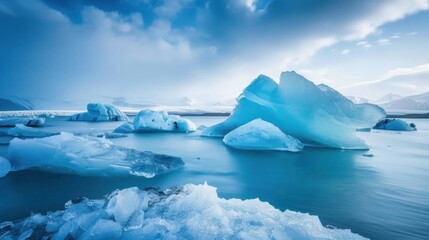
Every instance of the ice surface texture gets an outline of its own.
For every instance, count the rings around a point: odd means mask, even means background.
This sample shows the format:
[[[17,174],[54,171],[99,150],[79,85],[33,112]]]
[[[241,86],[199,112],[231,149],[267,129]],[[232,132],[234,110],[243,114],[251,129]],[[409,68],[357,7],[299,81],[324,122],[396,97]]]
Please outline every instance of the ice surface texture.
[[[371,128],[380,120],[385,118],[385,111],[376,105],[368,104],[355,104],[351,101],[333,89],[325,85],[316,85],[294,72],[283,72],[280,77],[280,85],[267,76],[261,75],[248,86],[239,97],[238,104],[229,118],[223,122],[206,129],[202,133],[202,135],[222,137],[236,128],[258,118],[273,124],[289,135],[308,145],[312,145],[348,149],[366,149],[367,145],[355,135],[356,129]]]
[[[117,108],[114,106],[110,104],[93,103],[89,103],[87,106],[87,112],[85,112],[77,114],[70,116],[69,120],[74,121],[127,121],[129,120],[127,116]]]
[[[306,239],[365,239],[347,230],[326,228],[321,223],[317,216],[286,210],[282,212],[269,204],[256,199],[251,200],[229,199],[219,198],[214,187],[203,185],[187,185],[163,191],[155,189],[140,190],[136,187],[115,191],[103,199],[93,200],[83,198],[67,202],[63,211],[52,212],[47,215],[36,214],[20,221],[0,223],[0,239],[25,239],[24,237],[31,239],[163,239]]]
[[[8,174],[8,173],[11,169],[11,167],[10,162],[6,159],[0,156],[0,177],[3,177]]]
[[[22,124],[16,124],[14,128],[9,129],[7,133],[12,136],[19,137],[45,137],[53,135],[55,135],[55,133],[49,133],[36,128],[28,127]]]
[[[391,130],[400,131],[415,131],[417,130],[415,124],[411,123],[412,124],[409,124],[405,121],[401,119],[385,119],[380,121],[372,128],[377,129]]]
[[[13,127],[17,124],[22,124],[26,126],[35,126],[39,127],[44,125],[45,121],[45,118],[37,117],[7,117],[5,118],[0,118],[0,127]]]
[[[12,166],[13,171],[28,169],[36,169],[50,172],[76,174],[81,175],[105,176],[118,175],[130,175],[143,176],[149,178],[161,173],[177,169],[185,164],[180,158],[171,156],[152,153],[147,151],[143,152],[114,145],[108,139],[93,137],[79,137],[69,133],[62,133],[59,135],[43,138],[22,140],[16,138],[11,141],[8,150],[8,158]]]
[[[175,115],[169,115],[167,112],[163,111],[141,110],[137,115],[134,120],[132,124],[127,122],[118,127],[115,132],[121,133],[142,132],[161,132],[166,131],[187,132],[191,132],[196,130],[195,124],[191,121],[185,118]]]
[[[260,119],[255,119],[248,123],[237,128],[226,135],[223,140],[225,144],[238,149],[253,150],[276,150],[297,152],[302,150],[303,144],[299,140],[285,134],[278,128],[272,124],[268,122],[264,121]]]

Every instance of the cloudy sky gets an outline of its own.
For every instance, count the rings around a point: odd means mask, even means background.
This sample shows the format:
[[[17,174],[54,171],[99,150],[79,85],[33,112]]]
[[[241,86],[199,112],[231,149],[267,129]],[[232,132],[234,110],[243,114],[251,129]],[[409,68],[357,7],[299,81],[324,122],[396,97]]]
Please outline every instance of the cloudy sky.
[[[79,99],[97,100],[104,97],[126,97],[130,99],[139,99],[143,102],[173,102],[186,96],[203,101],[219,101],[235,97],[253,79],[262,73],[277,79],[282,71],[294,70],[317,83],[325,83],[340,90],[345,94],[375,99],[390,92],[405,96],[429,91],[429,10],[429,0],[263,0],[77,0],[73,1],[43,0],[0,0],[0,96],[15,96],[29,99],[42,97],[53,100],[72,101]]]

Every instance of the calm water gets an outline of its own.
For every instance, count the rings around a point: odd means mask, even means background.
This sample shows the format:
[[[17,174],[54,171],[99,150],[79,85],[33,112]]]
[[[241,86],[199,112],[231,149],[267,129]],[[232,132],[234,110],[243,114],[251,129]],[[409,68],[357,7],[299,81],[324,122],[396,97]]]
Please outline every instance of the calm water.
[[[186,164],[182,169],[150,179],[139,177],[103,177],[99,178],[52,174],[33,171],[11,173],[4,178],[0,178],[0,221],[13,220],[28,216],[32,212],[43,212],[62,209],[67,200],[83,196],[94,198],[98,198],[118,188],[156,186],[162,188],[189,183],[202,183],[206,181],[211,185],[216,186],[221,197],[230,198],[259,198],[282,210],[288,209],[318,215],[323,224],[347,228],[360,235],[374,239],[429,239],[429,120],[410,120],[415,122],[420,131],[398,133],[386,131],[359,134],[372,148],[368,151],[350,151],[314,148],[306,148],[302,153],[238,151],[225,146],[220,139],[199,137],[196,133],[189,134],[167,133],[133,134],[126,138],[112,139],[113,143],[140,150],[148,150],[182,157]],[[67,122],[62,118],[48,119],[45,130],[54,131],[62,130],[77,133],[105,130],[111,130],[122,123],[101,123]],[[189,117],[198,125],[203,124],[207,126],[222,121],[224,117]],[[7,145],[0,145],[0,155],[6,155]]]

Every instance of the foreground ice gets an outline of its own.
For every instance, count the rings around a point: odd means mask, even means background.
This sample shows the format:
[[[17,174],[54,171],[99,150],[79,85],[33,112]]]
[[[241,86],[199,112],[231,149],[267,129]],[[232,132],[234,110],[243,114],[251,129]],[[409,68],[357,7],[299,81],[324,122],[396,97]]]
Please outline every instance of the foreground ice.
[[[117,108],[114,106],[110,104],[93,103],[89,103],[87,106],[87,112],[80,113],[70,116],[69,120],[74,121],[127,121],[129,120],[127,116]]]
[[[140,190],[136,187],[114,191],[103,199],[94,200],[83,198],[67,202],[63,211],[50,212],[46,215],[36,214],[17,222],[6,222],[0,223],[0,239],[128,239],[325,239],[365,239],[347,230],[326,228],[321,223],[317,216],[286,210],[282,212],[269,204],[256,199],[251,200],[229,199],[219,198],[215,188],[207,185],[189,185],[183,186],[162,191],[152,188],[145,190]]]
[[[255,119],[248,123],[241,126],[230,132],[225,136],[223,140],[225,144],[238,149],[253,150],[276,150],[297,152],[302,150],[303,144],[299,140],[285,134],[278,128],[272,124],[268,122],[264,121],[260,119]]]
[[[0,177],[2,177],[6,176],[11,169],[11,167],[10,162],[6,159],[0,156]]]
[[[355,104],[333,89],[325,85],[317,86],[308,80],[294,72],[285,72],[281,74],[280,84],[275,83],[270,77],[262,75],[253,81],[243,92],[239,98],[238,104],[229,118],[223,122],[206,129],[202,133],[202,135],[222,137],[236,128],[252,120],[259,118],[272,123],[285,133],[300,140],[305,144],[347,149],[366,149],[367,145],[355,135],[356,129],[371,128],[380,120],[385,118],[385,113],[383,109],[375,105],[369,104]]]
[[[50,172],[100,176],[121,175],[128,175],[130,174],[149,178],[161,173],[177,169],[185,164],[179,157],[157,154],[148,151],[143,152],[114,145],[108,139],[93,137],[79,137],[72,134],[63,132],[59,135],[37,139],[29,139],[23,140],[16,138],[11,141],[8,150],[8,158],[12,166],[13,171],[28,169],[36,169]]]
[[[417,130],[415,124],[413,123],[409,124],[405,121],[401,119],[385,119],[380,121],[372,128],[377,129],[391,130],[400,131],[415,131]]]
[[[39,126],[37,127],[43,126],[45,122],[45,118],[39,117],[3,117],[5,118],[0,118],[0,127],[13,127],[17,124],[22,124],[26,126]]]
[[[36,128],[28,127],[22,124],[16,124],[14,128],[9,129],[7,133],[12,136],[17,137],[45,137],[53,135],[55,135],[55,133],[49,133]]]
[[[194,123],[188,119],[175,115],[170,115],[166,112],[162,111],[142,110],[137,115],[134,119],[133,124],[127,122],[118,127],[115,131],[120,133],[143,132],[159,132],[168,131],[185,132],[189,132],[196,131],[196,127]]]

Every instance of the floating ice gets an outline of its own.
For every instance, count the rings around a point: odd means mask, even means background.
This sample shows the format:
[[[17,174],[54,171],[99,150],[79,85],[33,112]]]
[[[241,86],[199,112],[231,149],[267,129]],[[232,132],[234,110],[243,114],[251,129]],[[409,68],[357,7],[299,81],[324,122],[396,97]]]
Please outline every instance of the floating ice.
[[[128,135],[122,133],[114,132],[99,132],[95,133],[90,133],[87,135],[93,137],[106,138],[118,138],[127,137]]]
[[[10,162],[6,159],[0,156],[0,177],[2,177],[6,176],[11,169],[11,167]]]
[[[298,140],[292,137],[285,134],[278,128],[272,124],[268,122],[264,121],[260,119],[255,119],[248,123],[243,125],[228,133],[223,139],[224,143],[232,147],[240,149],[251,150],[276,150],[297,152],[302,150],[303,144]]]
[[[175,115],[169,115],[167,112],[163,111],[141,110],[137,115],[132,123],[125,123],[118,127],[114,132],[124,133],[139,132],[159,132],[168,131],[185,132],[189,132],[196,131],[196,127],[194,123],[188,119]]]
[[[37,117],[7,117],[5,118],[0,118],[0,127],[13,127],[17,124],[22,124],[26,126],[43,126],[45,122],[45,118]]]
[[[283,72],[281,76],[280,84],[275,83],[271,78],[261,75],[250,84],[239,97],[238,104],[229,118],[223,122],[206,129],[202,133],[202,135],[222,137],[236,128],[258,118],[274,124],[285,133],[298,139],[308,145],[312,145],[348,149],[367,149],[367,145],[355,135],[355,129],[370,128],[376,124],[380,119],[384,119],[385,113],[383,109],[375,105],[369,104],[355,104],[333,89],[325,85],[317,86],[308,80],[294,72]]]
[[[114,106],[110,104],[92,103],[90,103],[86,106],[88,111],[70,116],[69,120],[74,121],[127,121],[129,120],[127,116],[117,108]]]
[[[401,119],[385,119],[380,121],[372,128],[377,129],[391,130],[400,131],[415,131],[417,130],[415,124],[413,123],[409,124],[405,121]]]
[[[179,157],[157,154],[147,151],[143,152],[114,145],[108,139],[93,137],[79,137],[69,133],[62,133],[59,135],[43,138],[22,140],[16,138],[11,141],[8,150],[8,157],[12,166],[13,171],[28,169],[35,169],[52,172],[85,175],[105,176],[116,175],[130,175],[143,176],[149,178],[161,173],[173,170],[184,165],[184,163]]]
[[[43,131],[42,130],[30,127],[28,127],[22,124],[16,124],[14,128],[9,129],[7,133],[12,136],[19,137],[45,137],[53,135],[55,135],[55,133],[51,133]]]
[[[85,198],[75,201],[67,202],[63,211],[50,212],[46,215],[36,214],[20,221],[0,223],[0,239],[16,239],[25,237],[29,239],[170,239],[325,239],[365,239],[349,230],[327,228],[323,226],[317,216],[286,210],[282,212],[269,204],[256,199],[247,200],[219,198],[214,187],[206,185],[188,185],[162,191],[155,189],[140,190],[136,187],[115,191],[103,199],[93,200]]]

